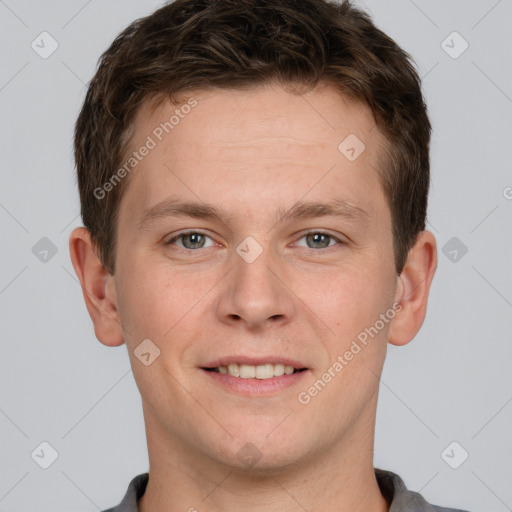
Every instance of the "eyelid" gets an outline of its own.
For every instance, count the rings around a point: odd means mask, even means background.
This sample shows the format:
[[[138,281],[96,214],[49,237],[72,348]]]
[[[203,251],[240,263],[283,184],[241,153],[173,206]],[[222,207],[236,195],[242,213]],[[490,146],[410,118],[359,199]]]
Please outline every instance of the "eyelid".
[[[297,241],[301,240],[301,239],[310,234],[320,234],[329,236],[332,239],[336,241],[340,244],[346,244],[347,242],[338,236],[333,234],[327,230],[325,230],[318,228],[313,228],[305,231],[301,232],[297,238]],[[306,248],[317,252],[318,252],[318,249]],[[324,250],[335,246],[331,245],[323,249]]]
[[[168,239],[165,243],[165,245],[173,245],[176,240],[180,239],[180,238],[190,234],[199,234],[205,237],[209,238],[215,243],[216,243],[212,236],[209,235],[205,232],[199,229],[190,229],[188,230],[184,230],[172,235],[172,237]],[[188,251],[193,251],[193,249],[190,249],[179,247]],[[197,248],[196,251],[198,250]]]
[[[310,234],[321,234],[326,235],[340,244],[346,244],[347,242],[335,235],[331,233],[327,230],[323,230],[318,228],[313,228],[305,231],[300,232],[298,238],[296,234],[296,239],[295,243]],[[173,235],[170,239],[165,242],[165,245],[172,245],[180,238],[190,234],[199,234],[206,237],[211,239],[216,245],[217,243],[213,238],[205,232],[200,229],[190,229],[188,230],[181,231]],[[206,248],[208,247],[204,247],[197,249],[192,249],[182,248],[188,251],[197,251],[197,250]],[[307,248],[317,252],[319,249]],[[329,245],[328,247],[324,248],[324,250],[328,248],[333,246]]]

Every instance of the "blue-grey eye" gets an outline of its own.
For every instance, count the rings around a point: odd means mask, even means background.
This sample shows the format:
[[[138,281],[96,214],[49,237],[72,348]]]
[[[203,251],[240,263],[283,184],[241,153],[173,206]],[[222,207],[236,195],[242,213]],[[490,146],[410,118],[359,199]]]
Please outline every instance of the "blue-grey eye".
[[[307,247],[315,249],[322,249],[328,247],[337,241],[340,242],[336,238],[328,234],[320,232],[316,232],[307,234],[302,237],[306,239]]]
[[[179,234],[167,242],[168,245],[172,245],[175,244],[185,249],[199,249],[207,247],[206,243],[208,239],[212,239],[208,236],[198,232],[188,232]],[[213,245],[211,242],[209,246]],[[176,242],[180,241],[180,243]]]

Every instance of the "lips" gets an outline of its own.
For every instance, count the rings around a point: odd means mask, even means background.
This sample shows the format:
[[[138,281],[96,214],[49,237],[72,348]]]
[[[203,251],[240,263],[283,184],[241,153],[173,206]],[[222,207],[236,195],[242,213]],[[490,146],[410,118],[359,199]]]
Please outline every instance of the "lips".
[[[211,361],[207,366],[198,368],[202,373],[215,387],[231,394],[254,398],[277,397],[287,389],[294,387],[304,387],[304,380],[311,371],[301,363],[290,359],[277,357],[253,358],[234,356]]]

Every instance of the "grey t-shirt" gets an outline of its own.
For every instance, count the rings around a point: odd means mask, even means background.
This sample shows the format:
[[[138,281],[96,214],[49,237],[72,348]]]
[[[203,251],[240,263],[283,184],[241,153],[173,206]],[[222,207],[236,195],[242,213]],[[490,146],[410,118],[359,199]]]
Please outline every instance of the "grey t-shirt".
[[[390,504],[389,512],[468,512],[460,509],[445,508],[429,504],[425,500],[419,493],[407,490],[403,481],[397,474],[376,468],[375,469],[376,478],[382,494],[387,499]],[[102,512],[139,512],[137,503],[144,493],[148,482],[149,474],[145,473],[133,478],[122,501],[118,506]]]

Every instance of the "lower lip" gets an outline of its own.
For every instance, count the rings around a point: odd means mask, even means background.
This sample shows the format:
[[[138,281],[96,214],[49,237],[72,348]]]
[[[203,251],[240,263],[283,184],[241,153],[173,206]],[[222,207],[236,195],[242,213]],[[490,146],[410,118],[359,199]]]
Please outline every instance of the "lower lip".
[[[230,391],[234,391],[247,396],[258,396],[269,395],[293,386],[303,379],[309,370],[305,370],[291,374],[267,379],[260,379],[252,378],[246,379],[216,372],[200,369],[214,381]]]

